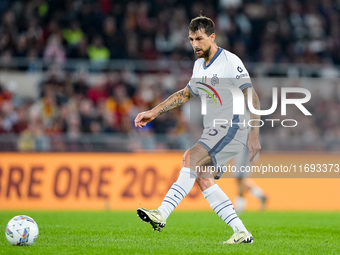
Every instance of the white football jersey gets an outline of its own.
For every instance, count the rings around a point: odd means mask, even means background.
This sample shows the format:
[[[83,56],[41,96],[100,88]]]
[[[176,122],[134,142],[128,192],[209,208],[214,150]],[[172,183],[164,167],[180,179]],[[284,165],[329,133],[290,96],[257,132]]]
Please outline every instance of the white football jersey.
[[[233,97],[230,90],[231,86],[239,88],[241,93],[242,90],[252,86],[252,84],[248,72],[239,58],[234,54],[219,47],[217,52],[208,65],[205,64],[205,60],[201,58],[195,61],[192,77],[188,85],[187,85],[192,95],[201,97],[201,102],[206,101],[206,115],[203,116],[204,129],[212,129],[216,127],[216,123],[223,123],[215,120],[226,120],[227,123],[219,125],[228,130],[231,127],[233,127],[233,133],[238,133],[242,136],[246,136],[248,127],[249,113],[246,109],[244,101],[244,97],[242,98],[245,111],[243,115],[237,114],[233,114]]]

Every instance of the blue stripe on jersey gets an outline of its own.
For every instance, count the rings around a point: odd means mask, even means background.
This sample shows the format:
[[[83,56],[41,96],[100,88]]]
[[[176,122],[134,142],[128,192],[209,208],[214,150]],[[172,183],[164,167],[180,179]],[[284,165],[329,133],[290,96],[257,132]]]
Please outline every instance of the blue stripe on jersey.
[[[189,89],[190,93],[197,97],[199,97],[199,94],[194,93],[189,84],[188,82],[187,86]]]
[[[220,54],[223,50],[221,50],[223,49],[219,47],[218,50],[214,56],[210,61],[206,67],[205,62],[204,60],[203,62],[203,68],[206,69],[209,67]]]
[[[215,156],[218,153],[227,145],[233,140],[239,128],[239,125],[233,123],[237,123],[241,120],[239,120],[239,115],[234,115],[233,121],[232,119],[233,124],[228,130],[228,132],[226,136],[225,136],[211,149],[209,153],[215,164],[216,160]]]
[[[242,85],[238,88],[240,88],[242,90],[246,89],[244,88],[252,87],[252,83],[246,83]]]

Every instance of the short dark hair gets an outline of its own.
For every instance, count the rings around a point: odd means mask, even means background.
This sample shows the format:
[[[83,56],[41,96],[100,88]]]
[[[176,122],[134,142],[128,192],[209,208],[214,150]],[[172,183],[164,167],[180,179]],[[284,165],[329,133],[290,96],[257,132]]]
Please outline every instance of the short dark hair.
[[[188,27],[189,31],[194,33],[202,29],[203,29],[205,33],[209,36],[213,33],[215,33],[215,25],[213,21],[209,18],[201,15],[197,17],[192,19]]]

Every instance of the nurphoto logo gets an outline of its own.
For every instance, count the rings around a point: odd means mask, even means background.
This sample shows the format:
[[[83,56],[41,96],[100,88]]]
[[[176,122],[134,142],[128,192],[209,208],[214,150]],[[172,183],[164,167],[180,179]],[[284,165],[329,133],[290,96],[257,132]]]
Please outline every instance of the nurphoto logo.
[[[287,116],[287,105],[294,105],[306,116],[310,116],[312,115],[306,108],[303,104],[307,103],[311,99],[311,95],[310,91],[304,88],[288,87],[281,87],[281,116]],[[254,108],[252,101],[252,88],[248,86],[247,91],[247,100],[249,111],[254,114],[262,116],[269,115],[275,112],[277,108],[278,104],[278,88],[273,86],[272,91],[272,105],[270,109],[264,110],[258,110]],[[214,88],[204,82],[196,82],[196,84],[204,85],[207,89],[203,88],[198,88],[208,93],[201,95],[201,115],[207,115],[207,104],[213,101],[216,106],[218,105],[215,99],[218,99],[222,107],[223,103],[220,96]],[[233,115],[244,115],[245,113],[244,95],[241,89],[235,86],[231,85],[223,85],[223,89],[227,89],[231,92],[233,101]],[[280,121],[279,119],[275,119],[255,120],[250,119],[248,122],[248,126],[253,127],[262,127],[266,121],[271,122],[271,126],[274,127],[274,121]],[[293,119],[285,119],[280,122],[283,127],[294,127],[298,124],[297,120]],[[233,123],[232,120],[220,119],[214,119],[214,125],[221,125],[229,123],[231,124],[246,125],[246,123]],[[304,96],[303,98],[288,98],[287,93],[298,93]],[[252,125],[255,121],[260,122],[257,126]],[[287,122],[292,122],[294,123],[288,126]],[[206,90],[210,88],[210,91]]]

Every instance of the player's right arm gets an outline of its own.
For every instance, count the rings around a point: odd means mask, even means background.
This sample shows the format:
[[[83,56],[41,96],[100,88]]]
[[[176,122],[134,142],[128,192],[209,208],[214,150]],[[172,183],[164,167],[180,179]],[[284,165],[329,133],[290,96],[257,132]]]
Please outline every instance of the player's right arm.
[[[255,109],[260,110],[260,101],[257,94],[254,89],[251,82],[248,72],[245,67],[242,61],[234,54],[230,54],[228,59],[231,59],[231,73],[230,77],[234,77],[237,78],[232,80],[235,86],[239,87],[242,91],[244,95],[246,105],[248,105],[248,89],[251,89],[252,93],[252,104]],[[261,147],[259,140],[259,127],[252,126],[248,138],[248,146],[250,154],[250,163],[259,151],[260,151]],[[260,116],[256,115],[251,112],[251,118],[253,121],[260,122]],[[249,105],[248,108],[249,110]]]
[[[252,126],[248,137],[248,146],[250,154],[250,162],[253,162],[252,161],[257,154],[261,149],[261,146],[259,140],[259,126]],[[246,104],[248,104],[248,89],[252,89],[252,102],[253,106],[256,110],[260,110],[260,101],[256,92],[252,86],[251,88],[247,88],[243,90],[243,93],[245,97]],[[261,117],[251,112],[251,120],[256,122],[256,124],[261,121]]]
[[[138,127],[137,126],[141,128],[145,126],[148,122],[150,122],[159,116],[182,105],[187,102],[190,98],[190,92],[188,87],[185,87],[185,88],[173,94],[164,101],[152,109],[151,110],[139,113],[135,119],[135,127]]]

